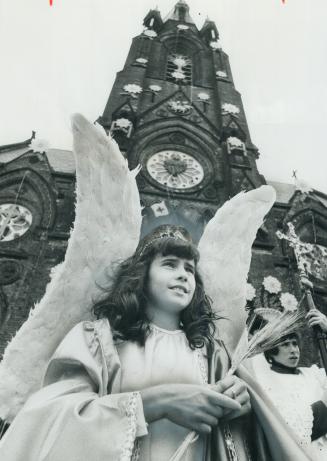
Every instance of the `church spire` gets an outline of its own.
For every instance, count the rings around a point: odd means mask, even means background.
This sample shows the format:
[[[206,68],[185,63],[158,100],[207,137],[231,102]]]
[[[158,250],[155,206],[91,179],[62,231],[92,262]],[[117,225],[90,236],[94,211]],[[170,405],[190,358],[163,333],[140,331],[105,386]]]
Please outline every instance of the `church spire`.
[[[208,45],[209,43],[213,41],[217,41],[219,38],[219,34],[216,26],[214,22],[209,19],[209,17],[207,17],[204,23],[200,32],[200,34],[206,41]]]
[[[189,13],[189,7],[185,0],[179,0],[167,16],[164,21],[165,22],[169,20],[172,20],[194,24],[194,22]]]

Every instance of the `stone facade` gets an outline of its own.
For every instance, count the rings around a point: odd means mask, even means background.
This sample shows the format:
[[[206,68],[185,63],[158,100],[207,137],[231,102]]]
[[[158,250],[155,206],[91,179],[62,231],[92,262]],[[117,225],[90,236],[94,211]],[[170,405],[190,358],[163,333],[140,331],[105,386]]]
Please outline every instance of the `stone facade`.
[[[1,351],[27,317],[30,309],[43,295],[49,279],[51,269],[64,259],[69,234],[74,218],[74,207],[75,173],[67,168],[63,171],[64,162],[60,162],[62,171],[55,171],[49,161],[51,153],[47,156],[40,153],[35,153],[22,146],[17,149],[4,146],[1,149],[0,186],[0,206],[4,207],[8,204],[15,205],[28,209],[32,216],[32,222],[27,232],[17,238],[6,238],[6,229],[2,227],[2,237],[0,245],[0,337]],[[2,209],[2,226],[6,217],[7,211]],[[63,153],[54,151],[55,157],[59,157]],[[21,219],[13,216],[12,221]],[[69,151],[70,162],[73,156]],[[17,228],[22,223],[18,222]]]
[[[188,228],[196,242],[199,238],[206,223],[223,203],[240,191],[252,189],[266,183],[266,179],[259,173],[256,164],[259,153],[251,139],[240,94],[235,88],[228,57],[219,47],[219,34],[214,23],[207,20],[201,30],[194,25],[185,1],[179,1],[164,22],[158,10],[151,10],[144,20],[145,31],[133,39],[123,70],[118,73],[104,111],[98,122],[115,137],[131,169],[141,163],[142,169],[137,179],[144,209],[143,234],[163,223],[179,223]],[[71,227],[74,219],[74,200],[75,172],[72,152],[53,149],[46,154],[36,153],[28,148],[29,140],[19,144],[0,147],[0,207],[6,204],[14,204],[27,208],[33,219],[28,231],[19,237],[10,240],[3,238],[0,242],[0,352],[28,315],[30,307],[42,297],[50,275],[51,268],[63,260]],[[301,192],[290,184],[272,183],[277,193],[277,202],[258,233],[253,249],[253,256],[249,280],[256,289],[257,297],[248,306],[277,303],[277,299],[262,292],[263,278],[270,275],[280,280],[283,292],[293,293],[299,301],[301,296],[295,258],[288,246],[276,237],[276,230],[287,232],[287,222],[292,222],[298,235],[305,241],[314,244],[319,264],[311,264],[311,277],[314,284],[314,295],[318,306],[327,314],[326,257],[322,255],[327,245],[327,196],[317,191]],[[305,344],[304,364],[316,361],[318,357],[311,332],[306,332],[303,339]]]

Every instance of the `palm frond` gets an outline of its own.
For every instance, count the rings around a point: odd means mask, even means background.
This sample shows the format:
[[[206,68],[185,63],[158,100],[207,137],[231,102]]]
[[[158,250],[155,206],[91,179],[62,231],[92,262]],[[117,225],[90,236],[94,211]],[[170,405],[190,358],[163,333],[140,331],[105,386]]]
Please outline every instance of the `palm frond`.
[[[238,344],[232,357],[231,363],[231,367],[228,373],[229,376],[234,373],[243,360],[250,358],[258,354],[276,347],[284,336],[296,332],[305,325],[305,317],[303,313],[298,311],[292,312],[287,312],[287,311],[270,321],[261,329],[254,334],[248,342],[247,337],[248,333],[247,328],[245,328]]]

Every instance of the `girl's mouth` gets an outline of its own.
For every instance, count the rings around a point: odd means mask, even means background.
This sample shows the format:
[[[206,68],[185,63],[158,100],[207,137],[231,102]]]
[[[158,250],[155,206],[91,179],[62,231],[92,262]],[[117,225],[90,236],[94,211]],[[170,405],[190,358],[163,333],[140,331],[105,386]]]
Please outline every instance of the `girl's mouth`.
[[[174,291],[187,294],[188,291],[187,290],[184,286],[178,285],[171,287],[170,289]]]

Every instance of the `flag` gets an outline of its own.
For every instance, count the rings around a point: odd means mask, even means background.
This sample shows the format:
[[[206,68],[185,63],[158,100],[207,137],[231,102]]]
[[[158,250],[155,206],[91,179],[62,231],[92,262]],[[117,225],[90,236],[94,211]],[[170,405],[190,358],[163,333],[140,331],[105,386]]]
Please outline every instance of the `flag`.
[[[165,216],[169,214],[169,212],[164,200],[162,201],[151,205],[151,209],[152,209],[155,216],[156,217]]]

